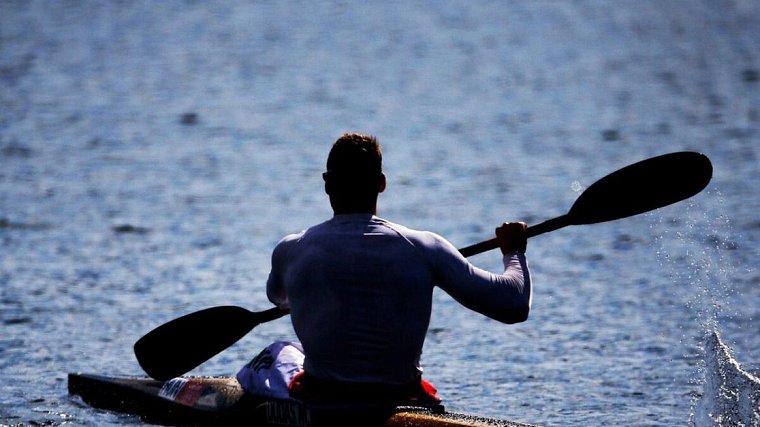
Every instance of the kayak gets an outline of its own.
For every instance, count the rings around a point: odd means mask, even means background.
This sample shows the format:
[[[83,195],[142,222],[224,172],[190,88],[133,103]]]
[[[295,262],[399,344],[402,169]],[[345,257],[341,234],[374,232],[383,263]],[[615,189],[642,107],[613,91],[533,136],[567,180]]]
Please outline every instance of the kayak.
[[[245,393],[235,377],[179,377],[164,382],[141,376],[106,376],[82,373],[68,373],[68,390],[70,395],[77,396],[92,407],[138,416],[142,421],[154,424],[198,426],[221,425],[244,425],[256,427],[313,427],[351,424],[364,426],[415,427],[536,427],[529,424],[459,413],[447,412],[442,405],[424,406],[397,406],[389,407],[371,404],[322,404],[310,405],[300,401],[265,397],[258,397]]]

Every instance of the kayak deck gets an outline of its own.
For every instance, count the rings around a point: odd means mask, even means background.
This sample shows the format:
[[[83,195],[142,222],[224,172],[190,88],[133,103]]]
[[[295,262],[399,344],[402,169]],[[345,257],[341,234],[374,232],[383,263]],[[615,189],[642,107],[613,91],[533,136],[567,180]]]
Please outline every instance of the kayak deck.
[[[68,378],[69,394],[78,396],[86,403],[94,407],[139,416],[143,421],[154,424],[198,426],[227,425],[313,427],[343,425],[347,422],[365,426],[410,427],[532,427],[528,424],[463,414],[446,412],[442,406],[424,407],[409,406],[383,407],[375,405],[306,405],[297,401],[272,398],[260,398],[246,394],[234,377],[185,377],[164,381],[132,376],[114,377],[77,373],[69,373]]]

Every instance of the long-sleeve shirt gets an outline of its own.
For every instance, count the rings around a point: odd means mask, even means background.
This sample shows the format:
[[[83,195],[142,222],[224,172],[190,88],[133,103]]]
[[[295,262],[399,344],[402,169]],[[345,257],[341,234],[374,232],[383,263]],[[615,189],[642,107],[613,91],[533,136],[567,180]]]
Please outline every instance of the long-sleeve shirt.
[[[305,351],[304,370],[315,376],[336,381],[390,384],[407,384],[421,377],[420,358],[431,315],[433,288],[437,286],[467,308],[504,323],[522,322],[527,319],[532,299],[531,278],[525,254],[504,255],[504,274],[494,274],[474,266],[447,240],[432,232],[414,230],[369,214],[341,214],[301,232],[284,237],[273,250],[271,271],[267,283],[267,297],[280,308],[289,308],[294,329]]]

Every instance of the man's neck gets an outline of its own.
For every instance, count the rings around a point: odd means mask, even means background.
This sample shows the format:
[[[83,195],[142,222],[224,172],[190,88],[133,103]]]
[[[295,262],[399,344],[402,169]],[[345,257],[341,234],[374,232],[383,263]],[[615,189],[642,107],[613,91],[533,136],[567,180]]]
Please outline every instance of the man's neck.
[[[376,215],[378,209],[374,208],[353,208],[347,207],[337,208],[333,208],[334,215],[351,214],[363,214]]]
[[[335,215],[342,214],[368,214],[375,215],[377,211],[377,198],[354,198],[338,197],[330,196],[330,203]]]

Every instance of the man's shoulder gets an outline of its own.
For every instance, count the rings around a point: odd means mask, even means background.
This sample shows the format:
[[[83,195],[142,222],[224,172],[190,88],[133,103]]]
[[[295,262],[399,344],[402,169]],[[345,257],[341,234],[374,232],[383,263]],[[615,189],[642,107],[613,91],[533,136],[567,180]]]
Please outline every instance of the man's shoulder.
[[[280,239],[276,246],[278,248],[282,248],[293,244],[297,242],[302,239],[303,235],[309,230],[307,229],[297,232],[286,235]]]
[[[381,218],[376,218],[385,226],[409,240],[425,244],[432,244],[436,243],[447,242],[442,236],[432,231],[414,228],[404,225],[386,220]]]

